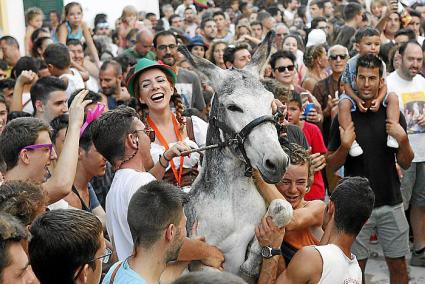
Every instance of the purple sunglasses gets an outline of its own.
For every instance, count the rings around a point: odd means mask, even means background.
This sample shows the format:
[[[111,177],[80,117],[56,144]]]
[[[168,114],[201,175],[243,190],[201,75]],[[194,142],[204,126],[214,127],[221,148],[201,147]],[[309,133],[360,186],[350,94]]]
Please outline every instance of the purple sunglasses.
[[[49,148],[49,152],[51,156],[52,154],[53,148],[53,144],[36,144],[32,145],[29,145],[22,148],[21,150],[25,149],[30,150],[32,150],[44,148]]]

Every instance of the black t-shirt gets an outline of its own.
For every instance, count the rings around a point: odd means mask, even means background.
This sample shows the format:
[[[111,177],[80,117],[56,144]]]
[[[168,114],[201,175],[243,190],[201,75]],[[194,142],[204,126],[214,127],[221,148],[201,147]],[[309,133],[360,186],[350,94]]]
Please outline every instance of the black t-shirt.
[[[386,124],[386,108],[381,106],[378,112],[369,111],[365,113],[357,111],[351,113],[353,122],[355,127],[356,140],[362,148],[364,153],[357,157],[352,157],[348,154],[344,166],[345,176],[362,176],[368,178],[375,195],[375,207],[387,205],[393,206],[402,202],[400,188],[400,184],[395,165],[395,156],[397,149],[391,148],[386,145],[387,141]],[[340,134],[337,116],[333,121],[330,132],[328,150],[333,152],[337,150],[340,145]],[[400,113],[400,124],[406,131],[406,122],[404,116]]]

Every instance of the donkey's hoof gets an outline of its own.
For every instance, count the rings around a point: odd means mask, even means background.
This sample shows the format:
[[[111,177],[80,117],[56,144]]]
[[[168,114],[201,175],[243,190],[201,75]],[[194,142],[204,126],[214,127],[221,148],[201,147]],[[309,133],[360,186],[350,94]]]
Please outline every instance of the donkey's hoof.
[[[293,209],[290,203],[285,200],[281,199],[274,199],[270,204],[268,210],[268,215],[271,216],[274,222],[278,227],[282,227],[287,225],[291,220],[293,216]]]

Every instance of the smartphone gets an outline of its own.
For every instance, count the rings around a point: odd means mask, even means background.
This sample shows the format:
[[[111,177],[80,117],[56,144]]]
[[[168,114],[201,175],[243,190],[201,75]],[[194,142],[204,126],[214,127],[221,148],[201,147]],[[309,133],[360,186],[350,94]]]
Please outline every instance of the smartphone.
[[[314,103],[308,103],[305,108],[304,110],[304,114],[303,115],[305,119],[306,119],[310,111],[315,107]]]

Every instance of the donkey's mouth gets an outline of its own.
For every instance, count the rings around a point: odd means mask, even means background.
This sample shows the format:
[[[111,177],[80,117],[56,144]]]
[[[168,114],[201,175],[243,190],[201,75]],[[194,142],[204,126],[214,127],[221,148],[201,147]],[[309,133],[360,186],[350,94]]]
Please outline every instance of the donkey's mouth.
[[[260,170],[262,169],[258,169],[263,180],[267,183],[271,184],[275,184],[281,181],[281,175],[277,173],[267,173],[267,170],[266,173],[262,173],[264,172]]]

